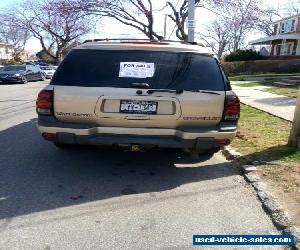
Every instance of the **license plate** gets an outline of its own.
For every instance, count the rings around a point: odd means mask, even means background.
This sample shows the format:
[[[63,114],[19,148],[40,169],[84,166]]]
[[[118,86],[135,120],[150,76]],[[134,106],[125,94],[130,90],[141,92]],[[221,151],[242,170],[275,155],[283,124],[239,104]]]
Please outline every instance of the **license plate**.
[[[135,114],[155,114],[157,113],[157,109],[158,103],[153,101],[141,101],[125,100],[121,100],[120,103],[120,113]]]

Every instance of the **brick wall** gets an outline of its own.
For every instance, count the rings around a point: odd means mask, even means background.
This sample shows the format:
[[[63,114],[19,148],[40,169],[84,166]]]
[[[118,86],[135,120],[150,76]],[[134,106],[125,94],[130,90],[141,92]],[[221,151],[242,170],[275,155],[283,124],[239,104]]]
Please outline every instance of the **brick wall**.
[[[297,32],[300,32],[300,17],[298,17],[298,21],[296,29]]]

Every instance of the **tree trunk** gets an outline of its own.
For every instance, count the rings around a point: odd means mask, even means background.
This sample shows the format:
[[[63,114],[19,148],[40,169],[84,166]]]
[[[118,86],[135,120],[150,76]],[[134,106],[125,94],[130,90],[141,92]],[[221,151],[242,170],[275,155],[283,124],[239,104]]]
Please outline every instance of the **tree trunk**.
[[[292,124],[292,128],[290,134],[288,145],[291,147],[293,147],[300,148],[300,89],[299,87],[298,97],[297,99],[296,106],[293,123]]]
[[[224,52],[226,45],[226,43],[225,42],[221,42],[220,41],[218,50],[217,55],[218,59],[221,60],[221,58]]]

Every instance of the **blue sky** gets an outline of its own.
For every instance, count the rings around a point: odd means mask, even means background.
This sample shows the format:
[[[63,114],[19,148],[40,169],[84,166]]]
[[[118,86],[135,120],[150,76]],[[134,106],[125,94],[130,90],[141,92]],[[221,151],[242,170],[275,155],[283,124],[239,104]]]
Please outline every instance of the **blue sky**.
[[[93,31],[93,32],[85,38],[108,38],[131,37],[144,37],[140,34],[136,30],[130,27],[122,25],[117,21],[105,18],[101,21]],[[198,9],[195,16],[200,18],[196,19],[196,30],[200,31],[209,22],[213,20],[214,16],[204,10]],[[33,52],[37,52],[41,50],[41,47],[39,41],[35,39],[30,39],[27,44],[25,49]],[[280,9],[288,0],[263,0],[264,5]],[[156,16],[155,21],[156,26],[155,29],[162,33],[163,25],[164,18],[165,12],[161,12]],[[23,0],[0,0],[0,8],[13,7],[17,6]],[[152,0],[154,5],[156,9],[160,9],[164,4],[165,1],[159,0]],[[168,36],[169,36],[173,28],[174,24],[170,20],[167,24],[169,33]],[[251,34],[251,40],[258,38],[262,34]],[[176,39],[176,37],[169,37],[172,39]]]
[[[3,8],[10,6],[10,5],[14,5],[18,3],[19,2],[21,1],[19,0],[0,0],[0,8],[1,8],[5,7]]]

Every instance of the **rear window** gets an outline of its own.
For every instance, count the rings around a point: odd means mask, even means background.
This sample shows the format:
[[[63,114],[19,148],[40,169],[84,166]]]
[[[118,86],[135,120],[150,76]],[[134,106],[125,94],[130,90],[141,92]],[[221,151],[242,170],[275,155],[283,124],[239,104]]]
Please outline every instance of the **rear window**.
[[[225,89],[224,80],[220,68],[214,58],[193,53],[179,52],[144,51],[106,50],[75,49],[64,60],[59,67],[51,83],[54,85],[96,87],[113,87],[130,88],[132,83],[147,83],[151,89],[172,89],[177,90],[181,89],[188,90],[208,90],[221,91]]]

